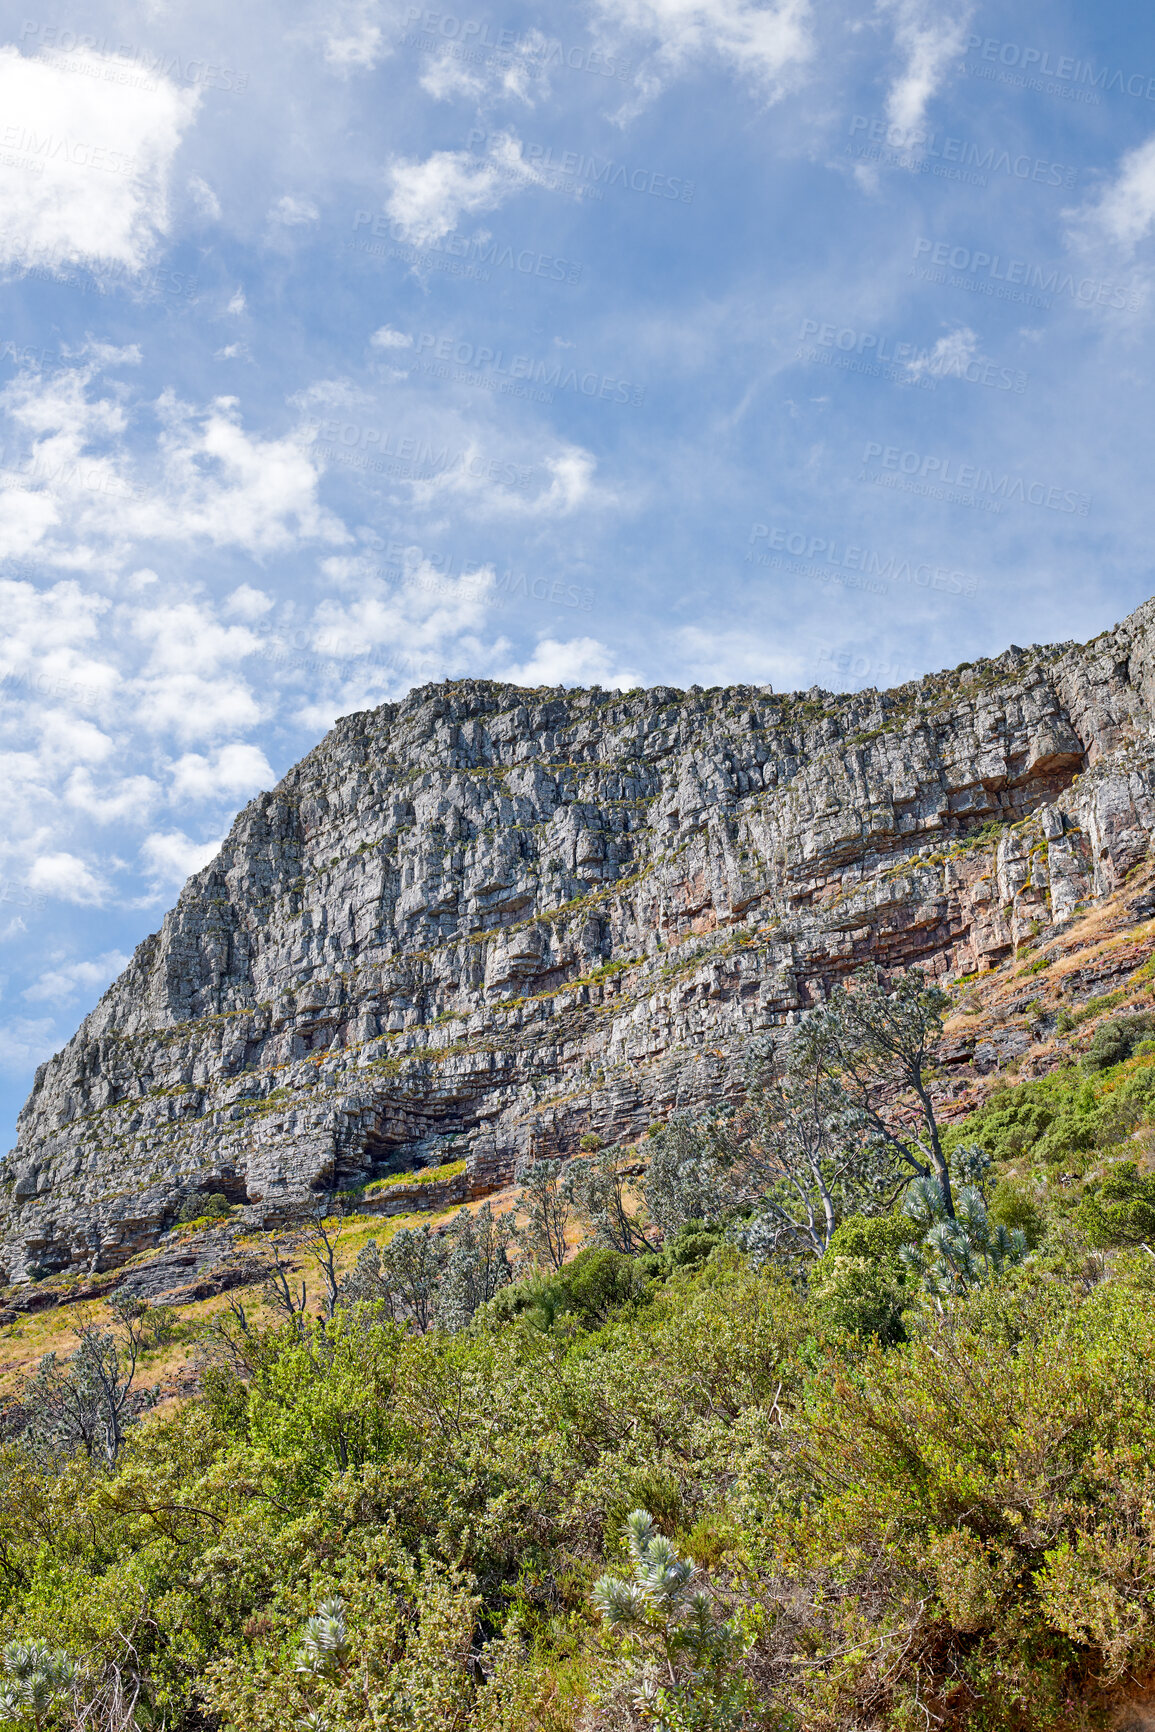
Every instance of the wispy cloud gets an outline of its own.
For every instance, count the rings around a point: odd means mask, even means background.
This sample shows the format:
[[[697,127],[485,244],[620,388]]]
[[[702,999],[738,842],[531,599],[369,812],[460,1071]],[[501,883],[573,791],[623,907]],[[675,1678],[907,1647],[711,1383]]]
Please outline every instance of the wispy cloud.
[[[880,0],[880,13],[893,24],[895,47],[904,62],[901,70],[892,82],[887,97],[886,112],[890,124],[908,130],[917,126],[924,117],[927,105],[937,92],[946,73],[963,52],[974,10],[973,0],[960,6],[948,6],[933,0]]]

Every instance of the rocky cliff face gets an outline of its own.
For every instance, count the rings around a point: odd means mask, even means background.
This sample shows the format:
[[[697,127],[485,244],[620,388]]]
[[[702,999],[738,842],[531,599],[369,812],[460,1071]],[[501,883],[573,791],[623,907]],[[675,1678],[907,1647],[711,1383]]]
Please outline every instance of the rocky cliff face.
[[[862,960],[923,964],[950,979],[984,970],[1088,900],[1112,890],[1146,854],[1155,824],[1155,600],[1087,646],[1030,647],[883,693],[775,695],[755,687],[601,693],[454,681],[342,720],[310,755],[241,813],[215,861],[198,874],[68,1045],[38,1071],[0,1187],[1,1252],[11,1278],[68,1266],[109,1269],[155,1239],[195,1191],[222,1191],[271,1223],[295,1200],[412,1167],[463,1157],[472,1195],[502,1184],[525,1154],[572,1154],[585,1130],[618,1139],[677,1108],[696,1108],[734,1091],[748,1036],[791,1021]]]

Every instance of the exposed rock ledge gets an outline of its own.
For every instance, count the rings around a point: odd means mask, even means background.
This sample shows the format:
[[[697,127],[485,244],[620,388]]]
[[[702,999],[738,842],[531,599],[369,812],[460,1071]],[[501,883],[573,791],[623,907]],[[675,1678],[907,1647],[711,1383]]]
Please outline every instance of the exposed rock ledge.
[[[192,1192],[223,1191],[255,1220],[275,1221],[292,1201],[400,1170],[465,1157],[470,1195],[502,1184],[525,1153],[573,1153],[584,1130],[615,1138],[734,1090],[738,1055],[752,1031],[786,1024],[864,958],[925,964],[943,976],[984,971],[1029,934],[1063,922],[1076,905],[1110,892],[1147,853],[1155,821],[1155,601],[1089,645],[1019,649],[884,693],[772,695],[762,688],[564,692],[460,680],[343,719],[311,754],[239,815],[216,860],[197,875],[67,1046],[38,1071],[0,1191],[1,1256],[11,1278],[70,1266],[108,1270],[157,1239]]]

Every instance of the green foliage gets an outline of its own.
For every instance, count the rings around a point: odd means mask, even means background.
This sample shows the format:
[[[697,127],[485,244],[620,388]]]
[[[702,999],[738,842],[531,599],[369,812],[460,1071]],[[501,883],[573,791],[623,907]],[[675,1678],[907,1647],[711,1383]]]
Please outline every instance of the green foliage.
[[[424,1186],[444,1183],[465,1172],[467,1163],[464,1158],[435,1166],[388,1174],[365,1185],[362,1191],[347,1193],[350,1197],[375,1197],[395,1187]]]
[[[1029,1250],[1033,1250],[1041,1243],[1046,1231],[1046,1218],[1036,1193],[1019,1180],[1007,1175],[999,1180],[993,1191],[989,1208],[990,1221],[996,1226],[1003,1226],[1010,1232],[1021,1232]]]
[[[899,1727],[926,1725],[919,1705],[929,1697],[950,1727],[1041,1728],[1071,1723],[1072,1698],[1094,1701],[1130,1668],[1141,1673],[1155,1654],[1155,1602],[1150,1565],[1139,1563],[1155,1513],[1146,1452],[1155,1439],[1150,1413],[1155,1326],[1147,1271],[1128,1270],[1119,1281],[1079,1302],[1052,1289],[988,1288],[974,1295],[928,1336],[894,1352],[870,1349],[850,1380],[833,1363],[813,1385],[805,1430],[757,1555],[778,1580],[783,1634],[800,1653],[830,1657],[801,1675],[793,1700],[800,1725],[824,1728],[873,1723]]]
[[[296,1308],[273,1327],[219,1314],[203,1347],[202,1395],[144,1418],[126,1386],[114,1451],[87,1407],[46,1446],[29,1392],[10,1406],[0,1456],[0,1590],[9,1642],[0,1691],[44,1675],[26,1700],[2,1698],[12,1732],[85,1724],[231,1732],[723,1732],[846,1732],[849,1727],[1034,1732],[1104,1720],[1121,1684],[1155,1670],[1155,1256],[1155,1180],[1118,1153],[1150,1113],[1154,1070],[1137,1039],[1130,1057],[1100,1071],[1075,1066],[1005,1091],[939,1140],[957,1207],[951,1218],[932,1174],[919,1175],[898,1213],[841,1213],[823,1252],[793,1274],[743,1254],[723,1220],[673,1215],[662,1240],[635,1206],[642,1161],[633,1150],[594,1151],[589,1166],[623,1247],[604,1242],[509,1282],[502,1217],[464,1211],[451,1232],[428,1227],[365,1247],[320,1317]],[[121,1355],[148,1329],[148,1309],[126,1300],[111,1335]],[[861,1080],[880,1137],[891,1122],[878,1062]],[[40,1394],[55,1401],[75,1367],[52,1360]],[[299,1241],[322,1273],[326,1238]]]
[[[495,1320],[525,1315],[539,1328],[550,1331],[562,1317],[584,1330],[598,1330],[625,1307],[634,1307],[648,1296],[650,1276],[664,1271],[664,1260],[659,1256],[639,1258],[606,1246],[594,1246],[580,1253],[555,1274],[525,1281],[498,1294],[487,1312]]]
[[[690,1218],[683,1222],[676,1233],[665,1242],[664,1257],[667,1267],[678,1268],[691,1268],[705,1262],[723,1240],[723,1226],[718,1222],[709,1222],[703,1219]]]
[[[909,1186],[904,1205],[905,1212],[919,1230],[920,1243],[904,1247],[900,1254],[907,1271],[937,1303],[995,1281],[1025,1260],[1028,1250],[1025,1233],[991,1221],[979,1188],[969,1183],[955,1193],[956,1216],[948,1216],[945,1195],[935,1179],[919,1177]]]
[[[1083,1061],[1086,1069],[1103,1071],[1130,1058],[1139,1044],[1155,1030],[1155,1017],[1141,1012],[1141,1014],[1113,1018],[1102,1024],[1095,1031],[1091,1045]]]
[[[212,1221],[227,1218],[230,1212],[230,1206],[227,1196],[223,1193],[211,1193],[207,1194],[196,1194],[188,1198],[182,1206],[177,1217],[178,1222],[185,1224],[197,1221]]]
[[[905,1216],[851,1216],[836,1229],[826,1254],[809,1276],[810,1312],[821,1332],[855,1336],[864,1341],[873,1337],[888,1345],[905,1339],[902,1311],[911,1300],[901,1252],[917,1235],[917,1227]]]
[[[1126,1139],[1155,1109],[1155,1067],[1144,1057],[1135,1056],[1122,1067],[1090,1072],[1074,1066],[1064,1066],[1041,1078],[995,1092],[986,1106],[968,1118],[965,1135],[978,1143],[1000,1164],[1026,1158],[1050,1168],[1059,1167],[1081,1174],[1094,1153],[1111,1149]],[[965,1133],[955,1130],[954,1139]]]
[[[714,1599],[691,1561],[681,1557],[669,1539],[657,1531],[649,1510],[635,1509],[626,1519],[622,1532],[631,1572],[624,1578],[606,1572],[594,1584],[592,1599],[609,1630],[618,1636],[628,1689],[644,1721],[662,1732],[720,1732],[745,1725],[753,1691],[733,1666],[742,1646],[738,1631],[717,1613]]]
[[[1114,1162],[1101,1182],[1088,1184],[1085,1188],[1086,1195],[1075,1213],[1075,1220],[1096,1248],[1155,1241],[1155,1177],[1139,1175],[1135,1161]]]
[[[874,1338],[890,1346],[905,1338],[902,1311],[909,1298],[904,1285],[903,1272],[893,1270],[887,1263],[835,1251],[833,1244],[810,1276],[811,1313],[819,1332],[857,1337],[863,1341]]]
[[[64,1723],[64,1714],[77,1678],[77,1667],[68,1654],[40,1640],[18,1641],[9,1642],[0,1652],[0,1718],[7,1727],[35,1732]]]

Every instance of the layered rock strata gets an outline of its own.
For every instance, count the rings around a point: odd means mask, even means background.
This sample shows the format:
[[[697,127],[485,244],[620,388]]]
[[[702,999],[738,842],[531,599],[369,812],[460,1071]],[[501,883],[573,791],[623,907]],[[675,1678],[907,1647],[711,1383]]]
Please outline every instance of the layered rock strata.
[[[38,1071],[0,1187],[0,1254],[12,1279],[69,1266],[110,1269],[158,1237],[194,1193],[223,1191],[256,1221],[276,1222],[295,1202],[406,1169],[465,1158],[468,1195],[505,1183],[523,1156],[573,1154],[584,1131],[615,1139],[640,1133],[656,1118],[732,1096],[750,1035],[789,1024],[864,959],[925,965],[944,978],[980,973],[1116,885],[1146,856],[1155,824],[1155,601],[1091,644],[1021,648],[886,692],[778,694],[754,687],[626,692],[533,690],[479,681],[449,682],[340,721],[313,752],[238,816],[216,859],[196,876],[66,1047]]]

